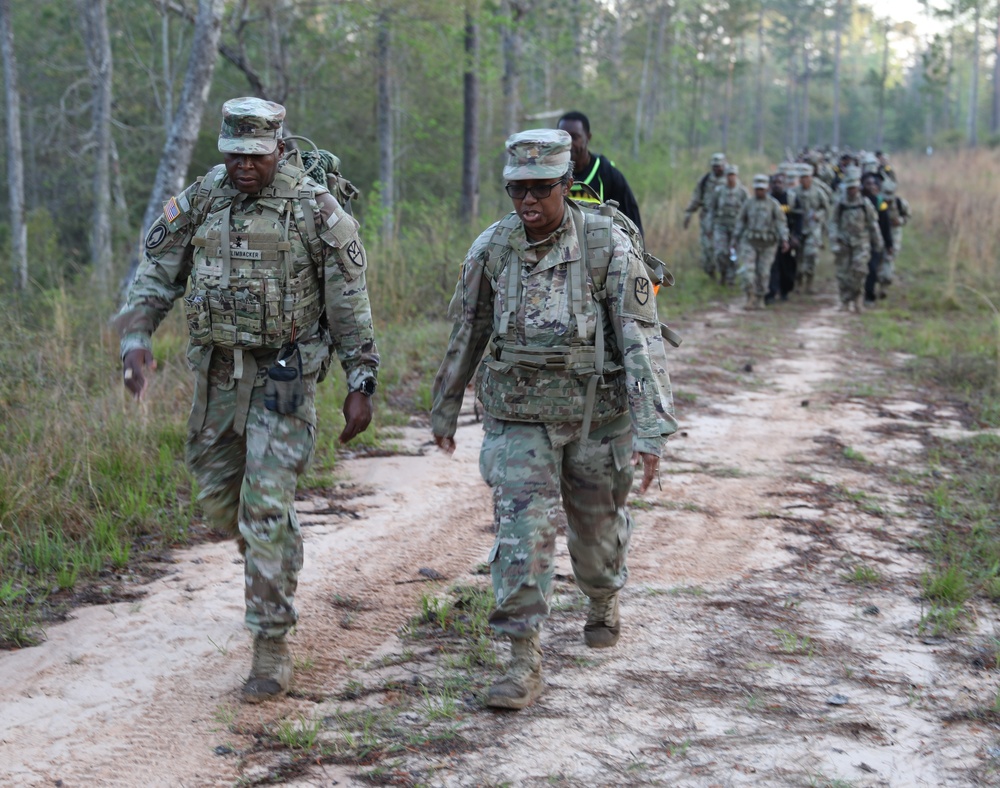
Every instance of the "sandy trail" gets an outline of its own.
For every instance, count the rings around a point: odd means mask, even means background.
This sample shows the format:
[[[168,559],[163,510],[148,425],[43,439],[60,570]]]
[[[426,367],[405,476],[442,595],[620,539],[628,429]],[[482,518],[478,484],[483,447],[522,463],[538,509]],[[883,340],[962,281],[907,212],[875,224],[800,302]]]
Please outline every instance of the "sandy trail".
[[[558,603],[543,638],[547,690],[540,703],[518,714],[492,714],[471,703],[457,725],[464,746],[446,753],[415,750],[393,761],[394,785],[810,785],[838,784],[909,786],[990,784],[1000,768],[1000,734],[994,724],[955,720],[954,713],[993,705],[997,675],[976,669],[968,657],[974,637],[995,635],[992,621],[980,620],[980,632],[946,640],[920,634],[922,556],[909,548],[923,528],[900,474],[922,468],[923,439],[931,429],[963,433],[957,412],[899,384],[898,374],[851,350],[855,321],[817,298],[772,317],[719,308],[682,327],[686,342],[673,358],[682,432],[670,441],[660,489],[636,500],[630,583],[623,594],[624,632],[618,647],[593,653],[582,644],[580,606]],[[334,698],[349,680],[370,685],[414,666],[374,669],[370,657],[403,649],[394,633],[419,610],[421,594],[441,592],[452,581],[468,582],[492,544],[489,492],[477,475],[478,427],[466,418],[452,459],[427,449],[424,430],[406,430],[398,444],[409,454],[346,462],[350,483],[300,505],[306,538],[306,566],[300,578],[300,627],[292,641],[299,668],[292,698],[262,707],[242,707],[237,693],[249,663],[249,640],[242,628],[242,571],[232,544],[205,545],[177,554],[170,574],[150,584],[142,601],[76,610],[72,621],[50,628],[40,647],[0,654],[0,783],[18,785],[227,785],[260,778],[279,755],[236,756],[254,750],[255,733],[281,718],[330,714],[344,704]],[[782,355],[728,349],[732,339],[763,324],[787,337]],[[368,785],[357,767],[324,765],[297,779],[297,785]],[[881,580],[864,586],[847,580],[858,565],[874,568]],[[858,381],[885,387],[887,397],[849,396]],[[424,654],[422,672],[448,671],[445,654]],[[561,583],[556,602],[573,600],[572,586]],[[429,583],[420,568],[438,571],[445,581]],[[563,541],[558,572],[571,573]]]

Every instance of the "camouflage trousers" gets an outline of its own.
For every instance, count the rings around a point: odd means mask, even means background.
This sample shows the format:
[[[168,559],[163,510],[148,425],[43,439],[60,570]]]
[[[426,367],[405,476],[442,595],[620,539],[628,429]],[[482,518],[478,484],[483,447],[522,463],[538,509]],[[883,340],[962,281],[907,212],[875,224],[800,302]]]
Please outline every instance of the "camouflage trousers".
[[[626,559],[632,524],[624,505],[633,480],[631,423],[627,415],[594,431],[591,436],[554,448],[544,425],[514,422],[499,422],[485,433],[480,458],[480,470],[485,481],[493,488],[494,520],[497,536],[489,557],[496,607],[489,621],[496,632],[519,637],[539,632],[549,614],[558,516],[560,505],[568,518],[567,544],[577,585],[586,595],[600,599],[624,587],[628,574]]]
[[[716,268],[715,250],[713,240],[713,234],[712,229],[705,216],[700,217],[700,233],[699,237],[701,258],[701,264],[704,272],[710,275],[714,275]]]
[[[303,564],[302,536],[294,508],[294,498],[298,477],[307,469],[315,447],[315,375],[305,377],[306,401],[294,414],[281,415],[264,407],[264,386],[253,388],[244,434],[239,434],[233,429],[236,413],[237,387],[226,390],[209,383],[206,415],[202,426],[189,429],[185,458],[199,486],[198,500],[211,525],[239,539],[245,556],[245,624],[253,633],[275,638],[286,633],[298,620],[294,602],[298,574]]]
[[[798,274],[802,276],[814,276],[819,252],[822,245],[822,230],[818,228],[811,231],[804,236],[803,241],[802,251],[798,259]]]
[[[902,247],[902,238],[903,228],[901,226],[891,228],[891,235],[893,243],[893,252],[895,257],[898,257]]]
[[[745,292],[762,298],[767,293],[771,267],[774,262],[778,246],[777,244],[769,244],[765,246],[757,246],[745,240],[741,242],[738,254],[739,265],[741,274],[741,283]]]
[[[849,303],[861,295],[868,272],[868,266],[871,255],[869,244],[847,245],[841,243],[835,258],[836,274],[840,300],[844,303]]]
[[[716,265],[718,269],[720,282],[725,283],[731,283],[735,281],[736,265],[730,258],[730,249],[734,247],[735,243],[733,228],[727,228],[717,224],[713,230],[713,252],[715,256]]]

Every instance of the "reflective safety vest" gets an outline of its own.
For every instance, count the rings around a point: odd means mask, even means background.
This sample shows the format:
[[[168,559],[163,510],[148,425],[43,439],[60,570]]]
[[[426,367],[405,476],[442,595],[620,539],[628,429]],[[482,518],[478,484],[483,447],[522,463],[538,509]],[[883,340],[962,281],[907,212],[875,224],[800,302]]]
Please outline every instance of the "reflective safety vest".
[[[239,349],[278,349],[298,335],[309,335],[323,312],[323,297],[315,260],[322,260],[322,242],[318,237],[314,211],[307,203],[315,194],[303,185],[303,170],[283,162],[272,184],[253,197],[255,210],[247,212],[234,211],[248,196],[233,188],[223,186],[225,168],[218,168],[201,181],[196,195],[205,201],[208,212],[190,242],[195,247],[189,295],[184,299],[192,344]],[[289,232],[293,217],[296,233]]]
[[[575,181],[569,195],[573,199],[581,202],[594,203],[599,204],[604,203],[603,181],[597,177],[598,170],[602,159],[598,156],[594,156],[594,161],[593,166],[589,174],[583,179],[579,181]],[[594,183],[595,178],[597,178],[596,186]]]

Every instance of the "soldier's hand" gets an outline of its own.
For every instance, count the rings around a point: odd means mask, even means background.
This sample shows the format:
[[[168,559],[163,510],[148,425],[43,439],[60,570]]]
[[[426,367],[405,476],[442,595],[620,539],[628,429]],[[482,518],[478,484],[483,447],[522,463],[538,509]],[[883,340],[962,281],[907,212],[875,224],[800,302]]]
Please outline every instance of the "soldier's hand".
[[[151,352],[146,349],[138,348],[127,352],[123,359],[123,381],[126,388],[136,400],[142,397],[148,383],[146,374],[147,370],[151,371],[156,369],[156,363]]]
[[[684,219],[683,222],[683,228],[687,230],[689,226],[691,221],[691,214],[686,214]]]
[[[643,471],[643,477],[640,484],[639,493],[644,494],[652,483],[658,476],[660,457],[653,454],[633,452],[633,463],[637,468],[641,463]]]
[[[347,395],[343,408],[343,412],[345,419],[345,426],[339,437],[340,444],[345,444],[367,429],[373,417],[374,409],[371,397],[359,391],[354,391]]]
[[[433,438],[435,443],[438,448],[450,455],[454,453],[456,446],[456,444],[453,437],[443,436],[434,434]]]
[[[788,241],[783,241],[781,245],[781,251],[784,253],[788,253],[789,249],[790,249],[790,245]]]

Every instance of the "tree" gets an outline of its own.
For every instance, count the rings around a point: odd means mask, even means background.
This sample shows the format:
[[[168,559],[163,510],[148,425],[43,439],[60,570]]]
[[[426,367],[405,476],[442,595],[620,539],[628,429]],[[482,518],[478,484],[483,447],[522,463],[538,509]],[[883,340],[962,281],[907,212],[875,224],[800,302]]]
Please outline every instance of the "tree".
[[[154,182],[143,217],[140,236],[140,251],[145,236],[167,198],[181,190],[200,127],[214,73],[221,30],[224,0],[199,0],[194,34],[183,87],[171,128],[166,138]],[[138,266],[138,255],[131,266],[123,287],[127,287]]]
[[[112,55],[108,29],[106,0],[77,0],[91,85],[92,148],[94,152],[93,203],[89,233],[90,259],[99,292],[106,293],[111,280],[112,251],[111,246],[111,197],[110,176],[111,160]]]
[[[467,0],[465,12],[465,62],[463,80],[463,154],[460,217],[466,224],[477,217],[479,210],[479,142],[478,125],[479,85],[478,70],[479,30],[477,21],[478,9],[474,0]]]
[[[15,289],[25,291],[28,285],[27,232],[25,217],[24,168],[20,122],[20,96],[18,90],[18,72],[11,16],[10,0],[0,0],[0,50],[3,62],[7,129],[8,190],[9,194],[12,243],[12,256]]]

